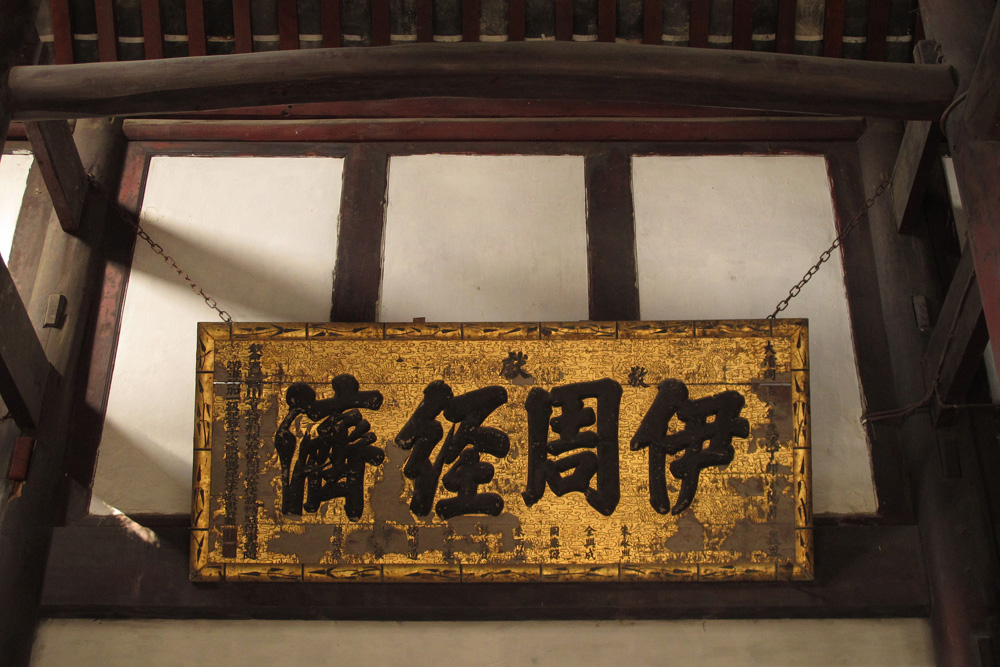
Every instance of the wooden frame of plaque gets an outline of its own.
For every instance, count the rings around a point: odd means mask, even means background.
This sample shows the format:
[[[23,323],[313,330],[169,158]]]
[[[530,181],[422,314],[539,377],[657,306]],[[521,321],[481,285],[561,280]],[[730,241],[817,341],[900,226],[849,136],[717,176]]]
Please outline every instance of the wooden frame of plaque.
[[[428,324],[334,323],[300,324],[249,323],[199,324],[194,459],[191,576],[195,581],[448,581],[452,582],[797,580],[813,578],[810,449],[808,328],[806,320]]]

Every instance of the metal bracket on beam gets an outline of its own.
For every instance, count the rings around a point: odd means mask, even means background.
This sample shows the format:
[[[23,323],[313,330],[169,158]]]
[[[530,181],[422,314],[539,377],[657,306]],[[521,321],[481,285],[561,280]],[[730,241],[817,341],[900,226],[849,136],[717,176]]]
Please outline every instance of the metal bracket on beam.
[[[36,160],[53,203],[53,207],[64,230],[71,233],[78,230],[85,200],[88,190],[88,180],[68,122],[64,121],[25,122],[25,128]]]

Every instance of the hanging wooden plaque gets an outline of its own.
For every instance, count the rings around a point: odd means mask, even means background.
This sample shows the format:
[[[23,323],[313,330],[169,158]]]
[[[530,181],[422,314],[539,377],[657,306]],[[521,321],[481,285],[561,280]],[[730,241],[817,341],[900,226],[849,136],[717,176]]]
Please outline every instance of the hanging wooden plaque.
[[[805,320],[455,324],[199,324],[191,573],[195,581],[441,581],[448,582],[793,580],[813,577],[807,325]]]

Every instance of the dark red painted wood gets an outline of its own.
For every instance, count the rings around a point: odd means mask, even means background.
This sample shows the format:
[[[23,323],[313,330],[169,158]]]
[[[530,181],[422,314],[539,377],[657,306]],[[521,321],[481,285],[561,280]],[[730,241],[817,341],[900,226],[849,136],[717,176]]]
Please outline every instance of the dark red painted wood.
[[[201,56],[206,55],[206,39],[204,15],[204,9],[202,0],[185,0],[186,19],[188,38],[188,56]]]
[[[615,41],[617,25],[616,0],[598,0],[598,41],[603,42],[611,42]]]
[[[525,25],[526,15],[525,0],[509,0],[508,5],[508,41],[524,41],[525,37]]]
[[[321,0],[321,17],[323,36],[323,44],[324,48],[333,48],[341,46],[342,41],[340,0]]]
[[[142,0],[141,4],[144,44],[144,56],[147,60],[163,58],[163,44],[159,0]]]
[[[479,0],[461,0],[462,37],[465,42],[478,42],[480,38],[480,4]]]
[[[250,0],[233,0],[232,4],[233,8],[233,16],[235,47],[236,53],[249,53],[253,51],[250,4]]]
[[[279,46],[280,50],[297,50],[299,47],[298,30],[298,15],[297,0],[278,0]]]
[[[844,18],[845,0],[827,0],[826,7],[824,35],[824,55],[828,57],[841,57],[842,53]]]
[[[369,145],[353,146],[345,159],[338,246],[331,314],[331,321],[367,322],[376,321],[381,274],[383,229],[384,231],[388,166],[388,155],[383,149]]]
[[[433,0],[416,0],[416,20],[417,42],[431,42],[433,39]]]
[[[886,60],[886,41],[890,12],[890,0],[869,0],[869,9],[868,30],[866,44],[866,58],[870,60]]]
[[[662,24],[663,18],[663,9],[662,0],[644,0],[643,21],[643,43],[648,44],[661,44],[662,40],[663,28]]]
[[[796,0],[778,0],[777,14],[776,50],[780,53],[794,53],[794,48],[797,4]]]
[[[708,46],[708,40],[710,25],[710,0],[691,0],[690,9],[690,40],[689,45],[693,47],[704,48]]]
[[[390,13],[389,0],[371,0],[372,42],[374,46],[386,46],[390,44]]]
[[[557,41],[567,41],[572,40],[573,30],[573,0],[556,0],[555,4],[556,16],[556,28],[555,37]]]
[[[69,6],[69,0],[50,0],[50,4],[54,44],[54,56],[56,64],[72,64],[74,61],[72,45],[72,30],[70,21]]]
[[[635,232],[631,185],[631,154],[620,147],[610,146],[593,152],[585,157],[585,178],[587,198],[587,219],[589,294],[589,318],[597,321],[640,320],[635,243]]]
[[[751,50],[752,46],[753,18],[753,0],[734,0],[733,7],[733,22],[732,31],[733,35],[732,48],[735,50]]]
[[[118,60],[117,41],[114,6],[113,0],[94,0],[94,5],[97,22],[98,45],[99,55],[101,62],[113,62]]]
[[[865,128],[863,119],[811,119],[763,118],[735,119],[523,119],[391,120],[235,121],[127,121],[126,134],[132,141],[332,141],[336,142],[411,141],[665,141],[688,142],[713,141],[738,141],[855,140]]]

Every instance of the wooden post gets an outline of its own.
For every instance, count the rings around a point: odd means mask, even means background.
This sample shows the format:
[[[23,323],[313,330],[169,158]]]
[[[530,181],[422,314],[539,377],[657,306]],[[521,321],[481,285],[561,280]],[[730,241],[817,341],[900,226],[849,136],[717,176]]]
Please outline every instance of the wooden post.
[[[46,239],[27,307],[45,354],[60,377],[59,382],[48,383],[39,413],[35,452],[19,497],[12,500],[2,493],[2,520],[0,524],[0,600],[0,652],[6,665],[28,665],[38,616],[38,600],[62,481],[64,454],[71,434],[70,417],[80,372],[80,353],[88,319],[99,283],[102,246],[106,224],[122,224],[114,218],[106,219],[107,210],[101,197],[90,197],[85,206],[78,235],[66,234],[55,214],[48,219]],[[120,122],[95,119],[77,123],[75,138],[84,165],[106,190],[116,190],[124,144]],[[62,328],[40,328],[49,297],[54,294],[65,295],[68,307]],[[0,447],[10,447],[5,439]]]

